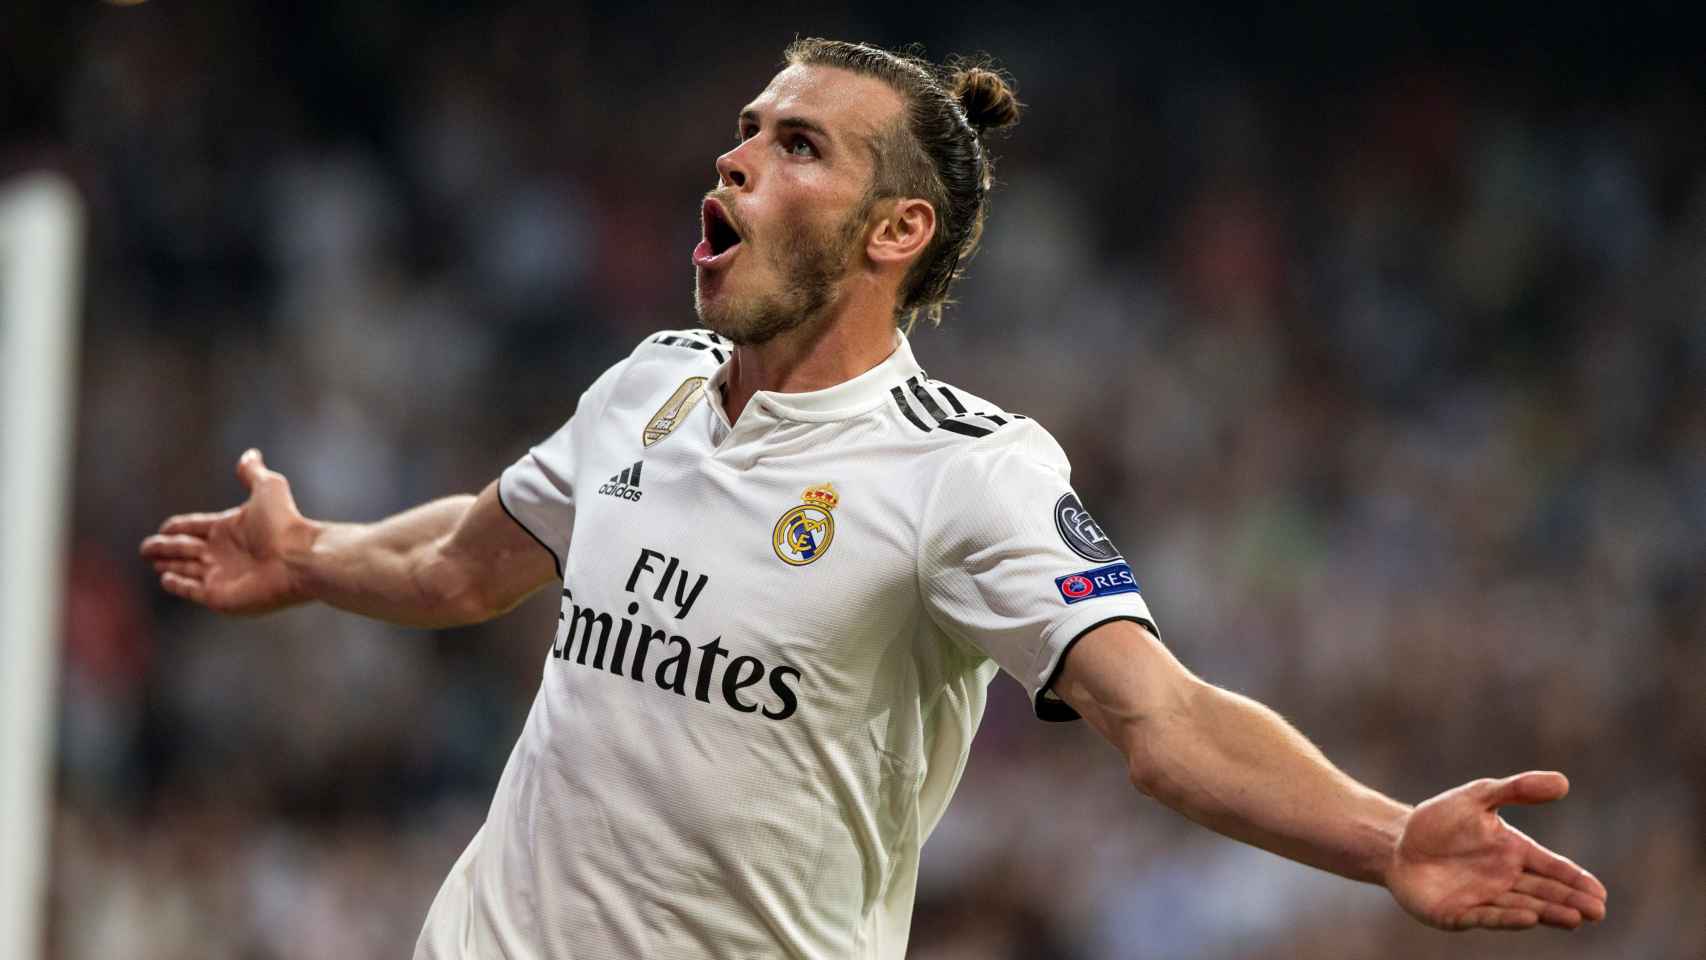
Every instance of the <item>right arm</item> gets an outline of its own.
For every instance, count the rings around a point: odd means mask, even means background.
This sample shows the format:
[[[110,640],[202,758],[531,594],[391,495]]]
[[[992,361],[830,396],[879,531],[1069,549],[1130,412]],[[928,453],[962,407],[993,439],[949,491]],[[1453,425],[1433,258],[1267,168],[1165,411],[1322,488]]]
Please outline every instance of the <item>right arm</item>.
[[[285,476],[266,468],[258,451],[248,451],[238,460],[237,475],[251,493],[244,505],[215,514],[186,514],[170,518],[141,547],[167,591],[225,613],[254,616],[313,600],[398,624],[432,628],[480,622],[510,610],[532,592],[557,578],[554,558],[503,510],[494,480],[477,496],[446,497],[372,524],[332,523],[310,520],[297,511]]]

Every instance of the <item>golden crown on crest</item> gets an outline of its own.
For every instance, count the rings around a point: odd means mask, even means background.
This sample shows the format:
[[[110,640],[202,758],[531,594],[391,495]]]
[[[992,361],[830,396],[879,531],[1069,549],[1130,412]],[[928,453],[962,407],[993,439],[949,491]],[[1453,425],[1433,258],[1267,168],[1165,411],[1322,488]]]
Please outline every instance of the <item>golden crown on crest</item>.
[[[839,496],[835,490],[832,483],[825,483],[807,488],[801,495],[802,503],[819,506],[827,510],[832,510],[839,504]]]

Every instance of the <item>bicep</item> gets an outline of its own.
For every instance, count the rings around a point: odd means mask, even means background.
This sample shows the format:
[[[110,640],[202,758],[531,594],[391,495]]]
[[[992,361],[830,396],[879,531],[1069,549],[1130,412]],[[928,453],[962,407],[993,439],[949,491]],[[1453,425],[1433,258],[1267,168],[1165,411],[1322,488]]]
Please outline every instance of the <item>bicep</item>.
[[[497,480],[484,488],[450,533],[440,551],[442,560],[455,570],[490,616],[511,609],[536,590],[559,579],[554,553],[510,515],[500,500]]]
[[[1104,623],[1084,635],[1068,651],[1052,689],[1132,762],[1142,747],[1145,730],[1161,719],[1185,711],[1193,690],[1202,683],[1147,628],[1129,619]]]

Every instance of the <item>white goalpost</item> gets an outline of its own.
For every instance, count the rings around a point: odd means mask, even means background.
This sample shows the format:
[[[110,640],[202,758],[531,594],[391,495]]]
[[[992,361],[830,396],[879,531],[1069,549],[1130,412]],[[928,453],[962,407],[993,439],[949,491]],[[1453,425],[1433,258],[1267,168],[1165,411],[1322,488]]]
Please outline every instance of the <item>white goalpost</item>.
[[[28,960],[41,956],[51,812],[53,739],[71,456],[83,223],[82,202],[69,180],[55,173],[37,172],[0,182],[0,957]]]

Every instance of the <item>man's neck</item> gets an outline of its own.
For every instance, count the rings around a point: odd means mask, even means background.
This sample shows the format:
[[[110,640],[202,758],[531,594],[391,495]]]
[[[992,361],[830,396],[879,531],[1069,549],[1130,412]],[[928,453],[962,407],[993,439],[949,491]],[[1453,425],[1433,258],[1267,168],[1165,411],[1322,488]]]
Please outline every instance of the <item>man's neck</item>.
[[[894,329],[891,323],[856,322],[850,316],[828,318],[828,322],[804,324],[760,344],[736,346],[722,398],[730,424],[735,422],[752,396],[759,390],[786,393],[797,393],[825,389],[858,376],[883,362],[895,349]]]

